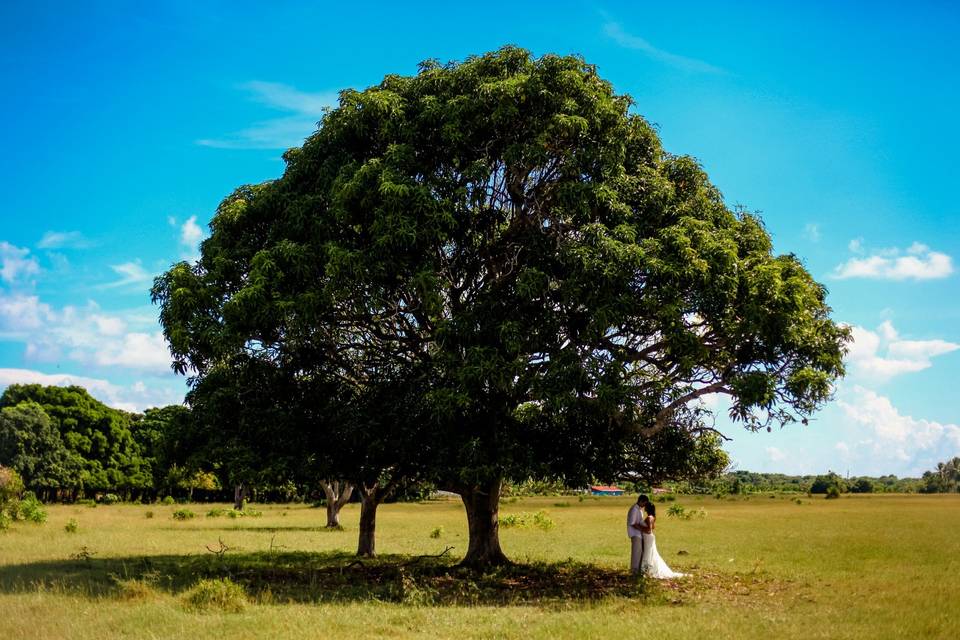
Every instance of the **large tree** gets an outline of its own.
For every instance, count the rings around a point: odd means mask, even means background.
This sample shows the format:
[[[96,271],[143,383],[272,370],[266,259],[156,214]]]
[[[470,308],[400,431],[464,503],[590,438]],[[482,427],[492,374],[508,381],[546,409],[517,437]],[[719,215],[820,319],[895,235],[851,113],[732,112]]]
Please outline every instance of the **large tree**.
[[[17,471],[27,487],[44,499],[49,499],[64,491],[73,489],[79,481],[78,475],[83,462],[79,457],[69,452],[64,444],[57,427],[40,405],[30,400],[0,409],[0,463]]]
[[[805,419],[829,398],[832,380],[841,375],[847,331],[832,322],[824,291],[794,255],[777,255],[758,217],[730,209],[694,159],[665,153],[653,128],[580,57],[548,55],[538,59],[519,48],[509,47],[459,63],[425,62],[415,77],[392,75],[364,91],[346,90],[303,147],[286,152],[287,170],[279,180],[239,189],[220,204],[198,264],[177,264],[156,282],[154,293],[177,368],[203,374],[229,353],[250,352],[299,372],[322,370],[357,389],[378,384],[378,372],[408,366],[424,372],[421,396],[431,418],[418,436],[433,447],[432,479],[463,496],[470,532],[466,564],[480,566],[505,562],[498,536],[499,491],[506,477],[549,476],[573,481],[625,472],[646,440],[674,427],[700,438],[711,434],[703,419],[690,419],[690,406],[709,394],[729,395],[730,416],[753,430]]]

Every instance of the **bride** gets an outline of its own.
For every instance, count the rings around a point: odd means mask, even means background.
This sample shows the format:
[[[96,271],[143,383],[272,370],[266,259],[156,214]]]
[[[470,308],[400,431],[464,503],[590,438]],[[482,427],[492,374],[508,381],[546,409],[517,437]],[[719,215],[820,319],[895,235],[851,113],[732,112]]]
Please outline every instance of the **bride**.
[[[643,552],[640,567],[641,573],[651,578],[662,579],[682,577],[687,574],[672,571],[662,558],[657,550],[655,534],[656,508],[653,503],[648,502],[643,505],[644,515],[643,524],[649,529],[649,533],[642,533],[643,541]]]

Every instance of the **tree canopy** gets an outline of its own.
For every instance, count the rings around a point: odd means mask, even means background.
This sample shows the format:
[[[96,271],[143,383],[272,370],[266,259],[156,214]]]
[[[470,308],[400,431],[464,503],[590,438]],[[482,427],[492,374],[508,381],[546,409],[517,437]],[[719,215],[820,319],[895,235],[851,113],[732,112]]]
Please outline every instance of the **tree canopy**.
[[[586,62],[577,56],[533,56],[520,48],[508,47],[458,63],[424,62],[415,76],[391,75],[364,91],[346,90],[302,147],[285,153],[286,170],[279,180],[240,187],[220,204],[197,264],[180,263],[156,280],[153,292],[177,369],[202,378],[239,354],[269,362],[296,377],[322,378],[365,393],[399,370],[426,411],[416,441],[433,449],[429,469],[435,481],[460,493],[467,509],[471,542],[465,562],[480,565],[505,561],[497,536],[497,502],[504,477],[554,477],[574,482],[636,470],[652,440],[670,429],[694,439],[712,434],[695,402],[710,393],[729,396],[731,418],[754,430],[805,419],[830,396],[832,381],[842,374],[847,330],[831,320],[824,287],[814,281],[796,256],[774,254],[770,238],[757,216],[730,209],[694,159],[664,152],[654,128]]]

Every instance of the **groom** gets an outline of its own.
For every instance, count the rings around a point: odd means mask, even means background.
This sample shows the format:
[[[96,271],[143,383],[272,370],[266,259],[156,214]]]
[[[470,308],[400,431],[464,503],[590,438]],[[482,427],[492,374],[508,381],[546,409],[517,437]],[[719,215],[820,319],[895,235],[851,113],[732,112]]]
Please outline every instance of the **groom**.
[[[628,512],[627,523],[627,532],[631,542],[631,556],[630,567],[631,573],[636,574],[640,573],[640,566],[643,555],[643,539],[642,534],[651,532],[650,528],[643,523],[643,511],[649,503],[649,498],[645,495],[641,494],[638,498],[637,502],[632,506]]]

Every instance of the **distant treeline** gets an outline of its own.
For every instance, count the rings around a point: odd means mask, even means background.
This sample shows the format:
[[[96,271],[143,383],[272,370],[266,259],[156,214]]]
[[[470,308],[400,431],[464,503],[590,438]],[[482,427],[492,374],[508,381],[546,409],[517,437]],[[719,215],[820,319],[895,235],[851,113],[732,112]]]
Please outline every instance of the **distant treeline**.
[[[99,498],[148,501],[164,496],[208,500],[234,498],[234,490],[224,465],[208,456],[198,457],[198,448],[193,440],[196,433],[189,408],[178,405],[148,409],[141,413],[133,413],[111,408],[95,399],[83,388],[16,384],[8,387],[0,398],[0,465],[14,469],[23,479],[26,488],[45,501]],[[249,488],[247,494],[257,493],[260,499],[285,500],[308,497],[312,488],[266,480]]]
[[[893,475],[844,477],[833,472],[820,475],[804,475],[800,476],[777,473],[762,473],[746,471],[732,471],[711,482],[703,483],[676,483],[669,488],[679,493],[742,494],[746,493],[775,492],[825,494],[834,486],[841,493],[947,493],[960,491],[960,479],[956,476],[960,468],[960,457],[948,462],[939,464],[936,470],[925,472],[921,478],[899,477]]]
[[[198,500],[235,500],[237,485],[244,484],[242,496],[275,501],[310,500],[325,495],[322,478],[313,484],[279,470],[266,474],[237,476],[238,463],[249,451],[240,452],[198,441],[201,432],[189,407],[174,405],[132,413],[111,408],[93,398],[84,388],[31,385],[10,385],[0,397],[0,465],[14,469],[23,479],[26,488],[45,501],[102,498],[129,500],[152,500],[165,496]],[[899,478],[893,475],[845,477],[835,474],[794,476],[785,474],[732,471],[710,481],[672,483],[666,488],[677,493],[731,494],[765,492],[827,493],[832,486],[842,493],[936,493],[960,491],[960,458],[954,458],[925,473],[922,478]],[[528,480],[506,483],[504,495],[555,494],[577,489],[554,482]],[[420,498],[431,491],[431,485],[406,486],[395,498]],[[623,487],[633,492],[652,489],[626,481]]]

